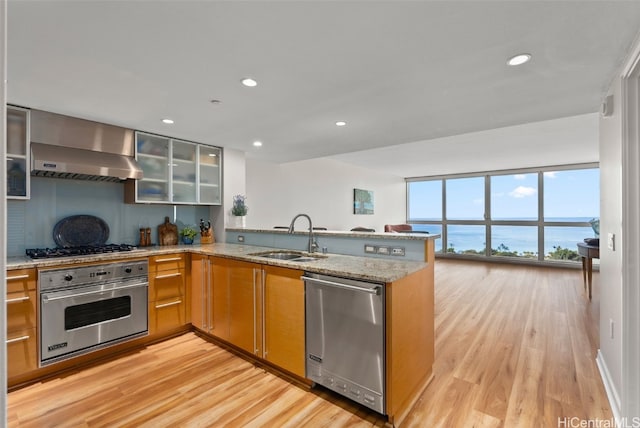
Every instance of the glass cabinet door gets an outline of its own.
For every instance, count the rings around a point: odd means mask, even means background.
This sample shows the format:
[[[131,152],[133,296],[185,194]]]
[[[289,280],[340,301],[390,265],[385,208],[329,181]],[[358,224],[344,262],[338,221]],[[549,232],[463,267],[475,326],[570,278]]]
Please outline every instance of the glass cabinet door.
[[[196,158],[197,145],[172,139],[172,161],[171,165],[172,169],[172,192],[173,196],[172,201],[176,203],[197,203],[196,180]]]
[[[27,168],[29,168],[28,155],[28,144],[29,114],[28,110],[10,107],[7,107],[7,111],[6,124],[7,128],[6,143],[6,164],[7,186],[7,197],[13,199],[28,199],[29,195],[29,179],[30,175]]]
[[[169,192],[170,140],[167,138],[141,133],[136,133],[136,157],[139,164],[143,171],[143,178],[137,181],[137,201],[144,202],[170,202],[170,196]]]
[[[220,169],[221,155],[221,150],[215,147],[200,145],[199,148],[199,203],[206,204],[216,205],[221,203],[220,181],[221,173]]]
[[[126,184],[130,185],[125,193],[125,200],[129,203],[137,202],[146,203],[167,203],[197,205],[219,205],[221,201],[220,183],[221,179],[221,149],[217,147],[207,146],[196,143],[140,132],[136,132],[136,158],[143,171],[143,178]],[[136,191],[133,192],[134,182]]]

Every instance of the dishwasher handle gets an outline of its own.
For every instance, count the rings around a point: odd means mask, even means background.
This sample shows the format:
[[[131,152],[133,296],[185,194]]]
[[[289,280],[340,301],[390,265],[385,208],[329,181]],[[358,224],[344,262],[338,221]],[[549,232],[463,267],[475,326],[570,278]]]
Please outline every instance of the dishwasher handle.
[[[342,283],[315,278],[304,276],[300,278],[306,282],[314,282],[323,285],[355,291],[367,293],[369,294],[380,295],[380,291],[381,287],[377,286],[369,288],[360,287]]]

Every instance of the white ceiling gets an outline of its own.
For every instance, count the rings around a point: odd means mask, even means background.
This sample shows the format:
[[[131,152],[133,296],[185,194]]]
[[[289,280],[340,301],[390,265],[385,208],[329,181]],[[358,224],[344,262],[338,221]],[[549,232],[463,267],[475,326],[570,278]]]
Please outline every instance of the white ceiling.
[[[441,146],[448,136],[597,112],[608,85],[640,27],[640,1],[111,1],[8,1],[8,101],[12,103],[245,151],[249,157],[282,162],[337,155],[397,145],[435,139]],[[506,58],[521,51],[533,54],[532,62],[520,67],[507,67]],[[371,150],[370,160],[384,166],[390,150]],[[257,79],[258,86],[250,89],[239,84],[245,75]],[[160,123],[166,116],[175,120],[173,126]],[[334,126],[337,119],[349,122],[344,128]],[[255,149],[252,141],[261,140],[265,146]],[[354,164],[363,156],[352,156]]]

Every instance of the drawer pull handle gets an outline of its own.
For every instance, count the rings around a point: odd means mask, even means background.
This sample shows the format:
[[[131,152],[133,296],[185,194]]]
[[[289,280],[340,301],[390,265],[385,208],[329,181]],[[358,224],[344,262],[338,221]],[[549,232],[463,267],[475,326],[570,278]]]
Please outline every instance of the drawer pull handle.
[[[155,262],[157,263],[161,263],[165,262],[174,261],[182,260],[182,257],[172,257],[174,258],[156,259]]]
[[[154,307],[157,309],[172,306],[177,305],[182,303],[182,301],[180,300],[177,301],[168,303],[157,305]]]
[[[6,342],[7,344],[24,341],[28,340],[31,337],[27,335],[25,336],[23,336],[11,339],[6,340]]]
[[[8,299],[7,298],[6,303],[15,303],[22,302],[30,300],[30,297],[28,296],[24,296],[18,298]]]
[[[22,275],[8,276],[7,279],[8,281],[15,280],[25,279],[29,278],[29,275],[27,274]]]
[[[156,276],[155,279],[164,279],[173,277],[177,277],[182,275],[183,274],[179,272],[177,273],[168,274]]]

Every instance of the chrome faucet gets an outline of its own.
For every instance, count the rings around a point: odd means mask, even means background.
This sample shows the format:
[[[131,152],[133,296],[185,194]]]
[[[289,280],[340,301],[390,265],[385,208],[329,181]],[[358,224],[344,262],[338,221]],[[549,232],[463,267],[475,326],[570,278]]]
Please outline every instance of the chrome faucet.
[[[318,247],[318,244],[316,243],[314,238],[313,233],[312,221],[309,215],[305,214],[297,214],[292,220],[287,233],[292,234],[294,231],[294,225],[296,220],[300,217],[306,217],[309,222],[309,235],[308,252],[313,254]]]

